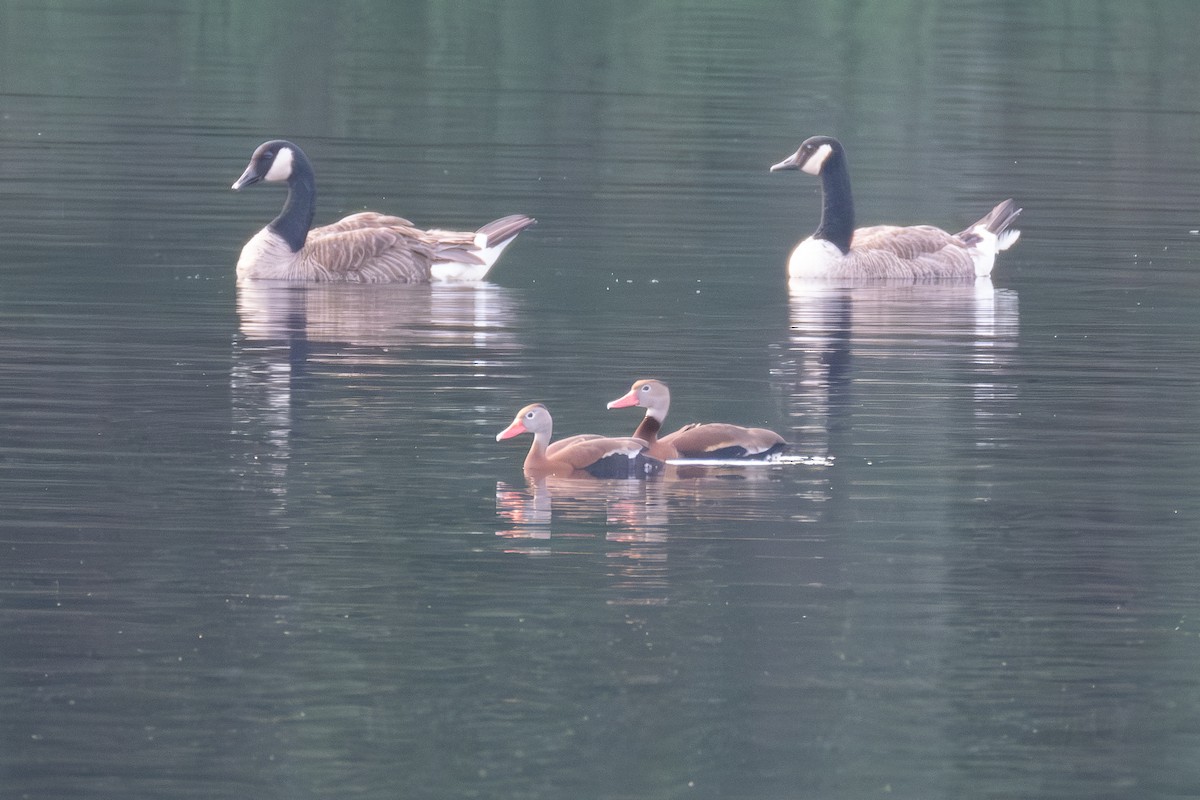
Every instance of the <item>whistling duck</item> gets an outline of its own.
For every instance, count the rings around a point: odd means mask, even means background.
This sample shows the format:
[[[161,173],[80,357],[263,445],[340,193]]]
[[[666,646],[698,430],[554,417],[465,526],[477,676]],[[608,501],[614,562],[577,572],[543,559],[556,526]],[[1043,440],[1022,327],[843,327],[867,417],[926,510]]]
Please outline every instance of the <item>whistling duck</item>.
[[[371,212],[356,213],[330,225],[311,229],[315,211],[315,178],[311,162],[297,145],[281,139],[260,144],[240,178],[231,186],[235,191],[259,182],[287,182],[288,196],[280,214],[245,244],[237,265],[237,279],[308,281],[379,282],[477,281],[483,279],[509,243],[536,220],[519,214],[496,219],[474,232],[421,230],[405,219]]]
[[[771,167],[770,171],[799,170],[822,178],[823,209],[820,224],[814,233],[795,247],[787,264],[790,278],[893,278],[912,279],[983,277],[991,274],[997,252],[1009,249],[1017,240],[1021,232],[1010,228],[1021,211],[1012,199],[1004,200],[985,216],[960,233],[953,234],[929,225],[903,227],[886,225],[855,229],[854,209],[844,148],[836,139],[826,136],[816,136],[806,140],[793,155]]]
[[[788,445],[781,435],[769,430],[760,428],[750,428],[724,423],[693,423],[659,439],[658,433],[668,413],[670,402],[670,391],[664,382],[650,379],[635,382],[627,394],[607,404],[608,409],[638,406],[646,408],[645,416],[632,436],[648,443],[650,456],[660,459],[686,458],[697,459],[761,459],[781,451]]]
[[[521,409],[511,424],[496,436],[497,442],[524,433],[533,434],[533,441],[524,462],[524,470],[527,476],[535,479],[547,476],[621,478],[642,477],[659,473],[663,467],[662,462],[646,455],[647,442],[631,437],[612,438],[584,435],[573,437],[561,447],[549,448],[553,425],[552,416],[544,405],[536,402]]]

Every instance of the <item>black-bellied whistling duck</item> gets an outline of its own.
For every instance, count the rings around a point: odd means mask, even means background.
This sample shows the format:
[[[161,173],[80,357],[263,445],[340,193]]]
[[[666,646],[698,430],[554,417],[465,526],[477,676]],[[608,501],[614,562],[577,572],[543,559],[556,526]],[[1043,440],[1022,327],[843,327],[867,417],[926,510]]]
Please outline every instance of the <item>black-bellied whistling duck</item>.
[[[534,479],[550,476],[618,478],[642,477],[659,473],[663,467],[662,462],[646,455],[647,442],[631,437],[614,438],[582,436],[570,437],[571,441],[548,452],[553,426],[552,416],[544,405],[537,403],[526,406],[519,411],[511,424],[497,435],[497,442],[524,433],[533,434],[533,442],[524,461],[524,473]]]
[[[687,458],[722,459],[763,459],[782,450],[788,445],[781,435],[769,430],[760,428],[750,428],[724,423],[692,423],[662,438],[657,437],[670,407],[670,393],[668,387],[661,381],[651,379],[635,381],[628,393],[607,404],[608,409],[638,406],[646,408],[646,415],[632,436],[649,444],[648,454],[657,459]]]

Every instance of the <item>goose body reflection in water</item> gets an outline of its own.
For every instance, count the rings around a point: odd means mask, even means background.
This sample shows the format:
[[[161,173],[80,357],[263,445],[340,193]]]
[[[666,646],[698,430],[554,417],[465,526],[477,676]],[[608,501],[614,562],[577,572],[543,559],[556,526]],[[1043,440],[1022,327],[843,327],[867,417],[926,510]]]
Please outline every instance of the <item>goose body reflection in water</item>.
[[[831,452],[840,455],[852,452],[854,439],[873,438],[876,457],[892,451],[888,440],[916,439],[917,444],[906,450],[932,457],[938,442],[946,440],[952,426],[972,426],[979,446],[992,446],[1001,427],[990,423],[998,416],[1015,415],[1016,380],[1009,375],[1018,342],[1019,308],[1016,291],[995,288],[989,278],[971,280],[922,283],[792,281],[789,288],[790,333],[783,362],[776,374],[790,383],[792,415],[805,421],[801,435],[809,442],[825,441]]]
[[[250,281],[238,284],[239,335],[234,339],[230,375],[234,435],[243,438],[241,468],[251,480],[244,483],[278,495],[281,507],[286,496],[296,410],[304,398],[312,399],[327,385],[341,398],[348,384],[370,392],[371,382],[402,371],[411,388],[432,393],[466,391],[464,385],[507,372],[521,346],[513,325],[517,304],[511,293],[492,284],[389,284],[366,287],[341,284],[291,285]],[[337,416],[325,422],[330,425],[347,424]]]
[[[293,343],[299,340],[330,345],[349,345],[381,349],[450,345],[505,351],[515,347],[512,319],[516,302],[508,291],[492,284],[393,284],[365,287],[341,284],[308,284],[290,285],[273,282],[247,281],[237,286],[237,305],[241,332],[247,340],[287,341]]]

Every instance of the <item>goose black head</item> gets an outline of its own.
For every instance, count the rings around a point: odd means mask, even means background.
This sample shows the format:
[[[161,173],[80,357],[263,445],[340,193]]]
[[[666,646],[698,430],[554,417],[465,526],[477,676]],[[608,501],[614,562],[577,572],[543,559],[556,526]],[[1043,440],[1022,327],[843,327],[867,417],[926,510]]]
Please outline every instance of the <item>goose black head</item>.
[[[804,141],[800,147],[793,155],[771,167],[769,171],[799,170],[812,175],[820,175],[830,157],[836,153],[842,153],[843,149],[840,143],[832,137],[826,136],[814,136]]]
[[[298,163],[303,163],[306,158],[301,150],[291,142],[284,140],[272,140],[263,143],[256,148],[248,165],[240,177],[232,186],[233,191],[261,182],[286,182],[291,179]]]

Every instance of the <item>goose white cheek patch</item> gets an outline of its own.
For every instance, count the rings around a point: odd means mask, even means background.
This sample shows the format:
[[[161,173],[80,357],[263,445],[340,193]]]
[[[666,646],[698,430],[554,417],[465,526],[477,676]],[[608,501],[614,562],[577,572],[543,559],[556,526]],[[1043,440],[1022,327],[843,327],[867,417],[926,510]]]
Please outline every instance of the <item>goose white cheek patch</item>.
[[[802,170],[806,173],[812,175],[819,175],[826,160],[832,152],[832,147],[828,144],[822,144],[802,166]]]
[[[291,175],[294,156],[293,151],[286,147],[279,150],[270,168],[264,177],[264,180],[269,182],[280,181],[285,181],[289,179]]]

